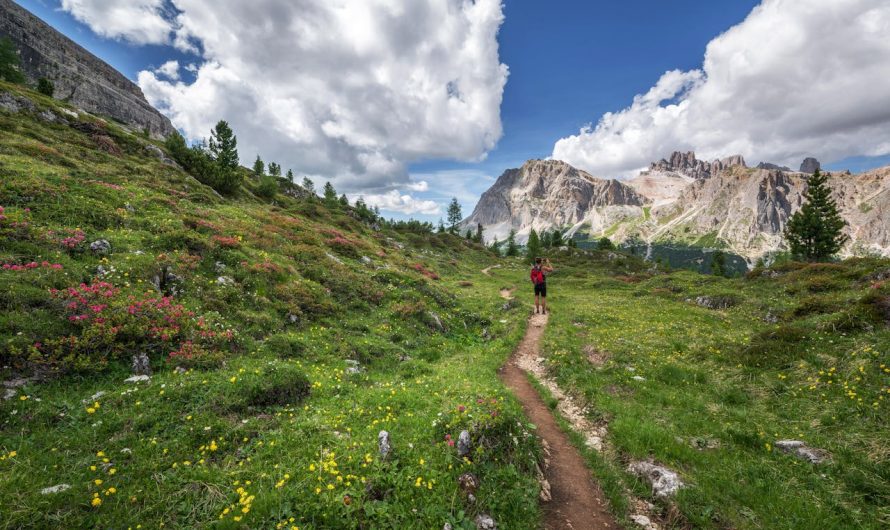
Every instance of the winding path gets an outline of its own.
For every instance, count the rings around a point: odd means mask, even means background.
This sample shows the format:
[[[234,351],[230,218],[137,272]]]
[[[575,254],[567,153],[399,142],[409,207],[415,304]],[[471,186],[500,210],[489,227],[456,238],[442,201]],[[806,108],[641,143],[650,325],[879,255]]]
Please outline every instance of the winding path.
[[[499,375],[504,383],[512,390],[520,401],[529,420],[537,426],[537,435],[543,440],[545,448],[549,454],[543,474],[544,523],[547,530],[560,530],[565,529],[582,530],[616,529],[620,528],[608,511],[606,500],[600,487],[594,481],[581,455],[558,425],[552,413],[529,381],[526,372],[520,367],[527,364],[523,360],[534,359],[540,356],[540,340],[549,316],[536,314],[529,318],[526,334],[508,362],[501,368]],[[549,482],[549,497],[546,501],[546,486]]]

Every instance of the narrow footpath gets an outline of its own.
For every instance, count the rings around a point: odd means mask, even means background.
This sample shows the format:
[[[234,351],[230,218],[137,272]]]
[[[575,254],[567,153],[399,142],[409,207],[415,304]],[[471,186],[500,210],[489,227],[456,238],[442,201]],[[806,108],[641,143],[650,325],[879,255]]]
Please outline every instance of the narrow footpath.
[[[529,381],[526,372],[519,366],[526,365],[521,361],[540,357],[540,340],[548,320],[548,315],[534,314],[529,319],[526,334],[512,356],[499,372],[500,378],[515,394],[520,401],[529,420],[537,426],[537,432],[549,454],[543,474],[550,489],[550,500],[542,502],[544,513],[544,525],[547,530],[595,530],[620,528],[608,511],[605,498],[600,487],[593,479],[581,455],[558,425],[552,413]]]

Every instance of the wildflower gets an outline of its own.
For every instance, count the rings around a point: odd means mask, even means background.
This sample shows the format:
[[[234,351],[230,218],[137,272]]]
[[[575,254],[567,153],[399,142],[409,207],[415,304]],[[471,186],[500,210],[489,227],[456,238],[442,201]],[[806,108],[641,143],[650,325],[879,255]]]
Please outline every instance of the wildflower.
[[[91,502],[91,506],[95,507],[99,507],[102,503],[102,499],[98,497],[94,497]]]

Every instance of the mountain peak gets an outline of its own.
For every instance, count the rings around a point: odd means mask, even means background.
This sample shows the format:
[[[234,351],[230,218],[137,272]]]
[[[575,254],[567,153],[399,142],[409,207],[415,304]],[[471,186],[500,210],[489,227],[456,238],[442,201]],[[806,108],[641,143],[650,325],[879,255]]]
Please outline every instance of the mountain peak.
[[[747,167],[744,159],[742,155],[734,155],[722,159],[709,162],[697,159],[693,151],[686,152],[674,151],[668,159],[661,159],[660,161],[651,163],[649,170],[651,172],[668,172],[679,173],[697,179],[702,179],[709,178],[719,172],[730,167],[736,166]]]

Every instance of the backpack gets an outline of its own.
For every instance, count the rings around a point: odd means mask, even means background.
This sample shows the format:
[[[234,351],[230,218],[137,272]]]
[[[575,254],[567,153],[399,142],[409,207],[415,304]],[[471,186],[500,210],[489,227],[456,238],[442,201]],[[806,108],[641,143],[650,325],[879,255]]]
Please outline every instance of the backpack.
[[[532,268],[530,276],[532,282],[537,285],[545,282],[545,276],[541,268],[536,266]]]

